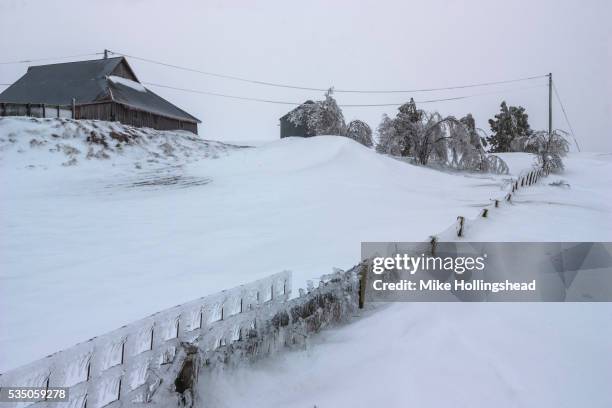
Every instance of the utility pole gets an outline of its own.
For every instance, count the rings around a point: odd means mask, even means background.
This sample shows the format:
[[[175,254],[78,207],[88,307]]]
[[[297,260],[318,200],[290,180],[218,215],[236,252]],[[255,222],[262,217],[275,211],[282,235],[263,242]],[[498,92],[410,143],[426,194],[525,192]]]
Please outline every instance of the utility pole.
[[[552,73],[549,73],[548,75],[549,81],[548,79],[549,95],[549,107],[548,124],[548,128],[549,138],[551,137],[552,133]]]
[[[106,49],[104,49],[104,59],[107,59],[108,57],[108,50]]]

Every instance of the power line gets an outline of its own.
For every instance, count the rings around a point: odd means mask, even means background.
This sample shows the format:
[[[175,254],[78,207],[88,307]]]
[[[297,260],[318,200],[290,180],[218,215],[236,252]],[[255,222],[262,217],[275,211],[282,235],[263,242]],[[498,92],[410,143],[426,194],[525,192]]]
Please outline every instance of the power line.
[[[580,148],[578,143],[575,137],[575,132],[574,134],[573,128],[570,122],[567,114],[556,87],[554,80],[552,83],[554,92],[562,110],[564,116],[567,124],[569,128],[573,139],[579,152],[580,152]]]
[[[220,97],[241,100],[269,103],[275,104],[294,105],[302,105],[298,102],[293,102],[272,100],[256,98],[238,96],[218,93],[206,91],[183,88],[160,84],[148,82],[143,82],[143,84],[156,87],[169,89],[192,93],[201,94]]]
[[[209,76],[221,78],[256,84],[277,87],[304,90],[323,92],[327,91],[329,88],[316,88],[297,86],[269,82],[249,79],[235,76],[222,74],[195,69],[162,62],[117,52],[109,50],[113,54],[119,55],[133,59],[142,61],[167,67],[201,74]]]
[[[176,87],[172,86],[148,82],[143,82],[143,84],[156,87],[192,93],[214,96],[233,99],[258,102],[275,104],[299,106],[302,102],[285,101],[256,98],[225,94],[207,91]],[[438,102],[460,100],[480,96],[503,93],[531,89],[543,87],[545,85],[537,85],[535,86],[517,88],[509,90],[485,92],[454,97],[414,101],[415,103],[424,104]],[[407,102],[402,102],[387,103],[375,104],[341,104],[340,107],[382,107],[399,106]]]
[[[394,93],[406,93],[429,92],[470,88],[512,83],[531,80],[538,79],[546,77],[546,75],[540,75],[538,76],[526,77],[515,79],[499,81],[477,83],[446,87],[405,90],[338,90],[334,89],[334,92],[345,93],[364,93],[371,94]]]
[[[57,57],[52,57],[33,59],[24,60],[10,61],[0,62],[0,65],[16,64],[20,64],[38,62],[57,60],[62,59],[75,58],[79,58],[91,56],[100,55],[104,52],[98,52],[96,53],[82,54]]]
[[[257,80],[231,75],[217,73],[168,63],[146,58],[109,50],[110,53],[141,61],[181,70],[205,75],[220,78],[255,84],[274,87],[313,91],[324,92],[330,88],[324,88],[308,87],[278,83]],[[546,77],[546,75],[533,76],[507,80],[477,83],[445,87],[416,89],[408,90],[362,90],[340,89],[333,89],[337,93],[361,93],[374,94],[405,93],[428,92],[447,90],[463,89],[474,87],[481,87],[501,84],[505,84],[542,78]]]

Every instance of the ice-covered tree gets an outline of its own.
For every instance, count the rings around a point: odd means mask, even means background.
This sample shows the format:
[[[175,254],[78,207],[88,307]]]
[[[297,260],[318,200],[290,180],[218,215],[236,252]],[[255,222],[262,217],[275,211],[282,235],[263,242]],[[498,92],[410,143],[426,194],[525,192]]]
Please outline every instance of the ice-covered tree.
[[[415,102],[412,98],[408,103],[406,103],[399,107],[397,115],[394,120],[383,114],[383,118],[377,130],[379,137],[377,151],[397,156],[407,157],[411,155],[414,141],[418,139],[419,132],[421,131],[424,112],[417,109]]]
[[[529,135],[517,138],[513,142],[513,146],[514,151],[518,151],[531,152],[537,154],[538,162],[542,167],[547,169],[552,172],[562,171],[564,167],[562,159],[569,151],[569,144],[566,133],[560,130],[555,130],[550,134],[546,131],[537,131]]]
[[[398,139],[393,119],[391,119],[387,114],[383,114],[381,122],[377,128],[378,139],[376,146],[376,151],[379,153],[389,154],[399,156],[401,152],[401,146],[397,145]]]
[[[453,120],[449,120],[447,124],[449,136],[447,143],[449,151],[448,166],[463,170],[468,170],[506,174],[509,170],[508,166],[502,159],[495,155],[486,153],[483,141],[484,138],[480,136],[476,127],[474,118],[469,114],[457,121]]]
[[[487,138],[487,142],[491,145],[491,152],[505,152],[512,151],[512,141],[517,138],[527,136],[532,133],[528,121],[528,117],[523,107],[508,106],[504,100],[500,107],[500,113],[496,114],[494,118],[489,120],[489,124],[493,134]]]
[[[410,102],[401,106],[395,119],[384,116],[382,121],[378,128],[379,140],[376,151],[401,156],[411,156],[419,164],[426,165],[432,162],[448,167],[464,170],[507,173],[508,169],[505,163],[500,158],[486,153],[482,144],[482,139],[479,135],[473,118],[470,114],[459,120],[451,116],[443,117],[437,112],[429,113],[418,109],[412,99]]]
[[[412,125],[412,130],[409,134],[409,142],[412,147],[413,154],[419,164],[426,165],[431,161],[445,162],[448,156],[446,147],[448,136],[446,130],[445,123],[452,118],[442,118],[440,114],[436,112],[432,113],[421,112],[420,120]]]
[[[330,88],[326,93],[324,101],[317,101],[311,115],[309,117],[309,125],[314,131],[316,135],[341,135],[345,134],[346,126],[342,111],[333,97],[333,89]]]
[[[394,121],[394,125],[396,129],[396,134],[402,147],[402,156],[409,156],[419,138],[419,136],[422,132],[423,123],[422,122],[425,116],[425,112],[417,108],[415,101],[411,98],[409,102],[399,107],[398,112]]]
[[[305,126],[308,136],[323,135],[344,135],[346,131],[346,125],[342,111],[333,97],[333,89],[330,88],[326,93],[324,100],[314,102],[310,101],[303,104],[292,112],[288,119],[296,126]]]
[[[362,121],[358,120],[353,120],[348,124],[346,132],[346,136],[368,147],[373,147],[372,131],[369,125]]]

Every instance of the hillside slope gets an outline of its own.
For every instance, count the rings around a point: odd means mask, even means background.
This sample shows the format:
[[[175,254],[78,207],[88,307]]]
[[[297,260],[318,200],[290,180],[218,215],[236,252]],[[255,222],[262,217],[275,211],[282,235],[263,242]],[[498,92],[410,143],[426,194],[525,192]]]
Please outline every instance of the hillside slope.
[[[306,351],[288,352],[249,367],[209,375],[200,381],[200,398],[213,408],[256,407],[407,407],[463,406],[468,407],[611,407],[612,401],[609,385],[612,375],[612,303],[394,303],[366,313],[349,325],[318,334]],[[600,153],[571,154],[565,161],[567,168],[562,174],[549,176],[536,185],[520,190],[514,195],[513,203],[490,211],[488,218],[468,220],[465,239],[476,241],[568,241],[612,241],[612,155]],[[527,154],[502,154],[512,167],[519,168],[531,162]],[[455,240],[455,229],[451,228],[441,235],[446,239]]]
[[[359,261],[361,241],[420,241],[449,227],[459,215],[475,217],[480,207],[503,194],[508,176],[445,173],[407,164],[375,153],[349,139],[332,136],[284,139],[252,149],[203,140],[188,133],[140,130],[106,122],[4,118],[0,123],[0,309],[12,312],[0,314],[0,348],[4,349],[0,372],[66,347],[162,309],[288,268],[294,272],[294,287],[303,287],[307,279],[316,279],[334,266],[347,268]],[[516,158],[522,168],[531,159],[525,155]]]

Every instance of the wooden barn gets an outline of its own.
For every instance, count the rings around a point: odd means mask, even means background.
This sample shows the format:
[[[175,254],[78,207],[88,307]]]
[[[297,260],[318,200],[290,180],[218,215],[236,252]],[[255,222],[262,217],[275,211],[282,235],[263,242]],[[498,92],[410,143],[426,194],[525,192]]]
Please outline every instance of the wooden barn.
[[[26,74],[0,94],[0,116],[20,114],[34,116],[50,117],[46,112],[57,110],[57,115],[52,117],[60,116],[60,106],[63,111],[70,108],[71,116],[76,119],[94,119],[119,122],[130,125],[165,130],[183,129],[197,134],[198,130],[197,126],[201,121],[143,86],[124,57],[35,66],[29,67]],[[32,114],[34,108],[43,114]]]
[[[306,124],[296,125],[290,121],[290,117],[291,115],[300,111],[306,111],[309,105],[315,104],[312,100],[308,100],[301,105],[297,107],[280,118],[280,137],[282,138],[295,136],[300,137],[309,137],[314,136],[314,132],[307,128]]]

